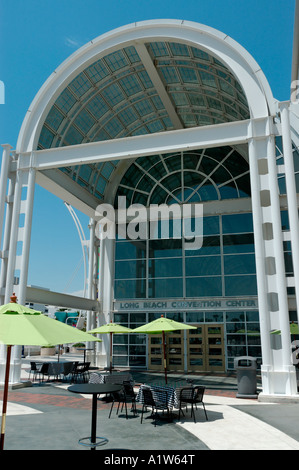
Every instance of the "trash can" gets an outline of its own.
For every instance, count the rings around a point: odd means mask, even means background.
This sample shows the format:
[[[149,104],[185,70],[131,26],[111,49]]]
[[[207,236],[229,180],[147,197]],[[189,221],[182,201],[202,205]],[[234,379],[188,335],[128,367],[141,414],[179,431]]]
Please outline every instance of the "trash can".
[[[238,392],[236,397],[241,398],[257,398],[257,377],[256,379],[257,362],[256,358],[249,356],[242,356],[234,359],[234,368],[236,369],[237,377]]]

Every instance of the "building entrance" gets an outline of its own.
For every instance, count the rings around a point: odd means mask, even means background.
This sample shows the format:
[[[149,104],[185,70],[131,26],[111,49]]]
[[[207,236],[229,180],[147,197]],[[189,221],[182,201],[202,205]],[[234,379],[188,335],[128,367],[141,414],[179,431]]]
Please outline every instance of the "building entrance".
[[[214,371],[223,372],[225,371],[225,359],[224,336],[224,326],[221,324],[202,324],[198,325],[193,325],[199,327],[195,330],[187,330],[187,367],[188,371],[195,371],[210,372]]]
[[[167,369],[170,371],[185,371],[183,370],[202,372],[210,372],[214,371],[221,372],[225,372],[224,326],[220,324],[202,324],[198,325],[193,325],[199,327],[195,330],[184,330],[166,333],[166,340]],[[149,335],[149,357],[148,366],[150,370],[160,370],[163,365],[163,358],[162,335]],[[187,368],[185,363],[187,360]]]

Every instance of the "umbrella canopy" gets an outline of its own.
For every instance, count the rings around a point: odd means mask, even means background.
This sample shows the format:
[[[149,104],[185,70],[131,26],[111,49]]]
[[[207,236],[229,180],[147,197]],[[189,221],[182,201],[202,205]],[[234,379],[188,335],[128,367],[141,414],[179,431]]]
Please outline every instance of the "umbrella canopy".
[[[86,341],[96,341],[96,338],[92,335],[48,317],[41,313],[31,309],[23,307],[18,304],[10,303],[0,307],[0,344],[13,345],[36,345],[45,346],[51,344],[61,344]]]
[[[133,331],[132,329],[125,327],[116,323],[115,323],[109,322],[111,323],[106,324],[92,330],[89,330],[88,333],[96,333],[100,334],[113,333],[129,333]]]
[[[299,329],[298,324],[297,324],[293,322],[291,323],[290,324],[290,331],[291,335],[298,335],[299,333]],[[273,330],[269,333],[274,334],[281,334],[281,330],[275,329],[277,330]]]
[[[35,345],[46,346],[50,344],[60,344],[84,341],[96,341],[97,338],[87,333],[47,317],[40,312],[18,304],[16,302],[16,297],[14,293],[11,298],[11,302],[0,307],[0,344],[7,344],[7,353],[3,399],[0,450],[3,450],[4,444],[5,426],[7,403],[11,349],[13,345]]]
[[[167,368],[166,361],[165,338],[165,332],[169,332],[178,330],[189,329],[197,329],[197,327],[178,322],[164,317],[162,314],[161,317],[147,324],[140,326],[133,330],[133,333],[158,334],[162,334],[163,351],[164,361],[164,367],[165,381],[167,385]]]
[[[197,329],[197,327],[178,322],[164,317],[162,314],[161,317],[147,324],[141,326],[133,330],[134,333],[141,333],[156,334],[178,330],[187,329]]]
[[[124,326],[118,324],[111,321],[111,322],[89,331],[89,333],[104,334],[110,334],[110,366],[109,368],[111,374],[112,372],[112,335],[115,334],[122,334],[131,333],[133,330]]]

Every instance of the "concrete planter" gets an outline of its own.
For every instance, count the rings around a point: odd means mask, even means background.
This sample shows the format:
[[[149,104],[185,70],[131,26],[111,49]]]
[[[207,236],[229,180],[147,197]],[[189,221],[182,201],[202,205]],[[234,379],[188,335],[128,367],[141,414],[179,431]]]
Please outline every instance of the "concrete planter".
[[[82,354],[83,354],[83,351],[75,347],[71,347],[70,350],[71,353]]]
[[[40,355],[43,356],[51,356],[56,354],[56,348],[54,347],[51,347],[47,348],[41,348]]]

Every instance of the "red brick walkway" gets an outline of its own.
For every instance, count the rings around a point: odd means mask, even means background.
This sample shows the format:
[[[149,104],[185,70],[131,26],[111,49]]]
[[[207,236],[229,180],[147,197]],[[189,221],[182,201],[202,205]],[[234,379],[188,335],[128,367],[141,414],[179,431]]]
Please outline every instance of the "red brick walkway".
[[[70,396],[61,395],[57,394],[54,395],[42,393],[35,393],[16,391],[8,391],[8,401],[22,404],[26,404],[31,405],[38,404],[51,405],[59,407],[83,409],[91,409],[91,399],[87,398],[74,396],[70,393]],[[221,390],[209,390],[208,388],[205,392],[206,395],[210,395],[228,397],[235,398],[237,393],[233,391]],[[110,408],[111,404],[109,403],[101,402],[100,408]],[[3,391],[0,391],[0,400],[2,400],[3,395]]]
[[[54,395],[38,393],[25,393],[13,391],[8,391],[8,401],[23,404],[39,404],[50,405],[69,408],[87,409],[91,409],[91,400],[83,397],[73,397],[70,393],[69,397],[61,395]],[[0,400],[3,396],[2,390],[0,393]]]

